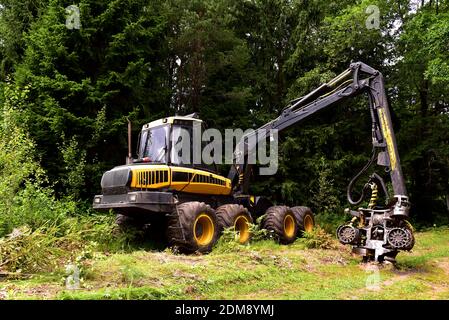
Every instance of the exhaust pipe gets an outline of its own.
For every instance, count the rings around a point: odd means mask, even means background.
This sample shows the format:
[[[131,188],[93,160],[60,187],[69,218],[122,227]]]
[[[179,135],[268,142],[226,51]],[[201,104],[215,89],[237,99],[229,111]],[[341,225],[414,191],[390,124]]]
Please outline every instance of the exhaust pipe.
[[[131,164],[132,162],[132,152],[131,141],[131,137],[132,125],[130,120],[128,119],[130,118],[126,118],[128,122],[128,155],[126,161],[127,164]]]

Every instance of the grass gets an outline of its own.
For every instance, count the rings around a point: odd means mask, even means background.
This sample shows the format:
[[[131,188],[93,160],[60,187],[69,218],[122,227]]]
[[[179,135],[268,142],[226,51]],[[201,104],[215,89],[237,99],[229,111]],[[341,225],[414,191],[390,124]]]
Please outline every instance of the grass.
[[[413,252],[400,252],[397,267],[360,263],[360,257],[351,255],[350,248],[338,245],[331,249],[308,249],[304,240],[298,240],[293,245],[281,246],[269,240],[262,240],[243,246],[231,246],[221,243],[210,255],[176,255],[167,250],[138,249],[131,252],[106,253],[98,252],[81,262],[81,287],[77,290],[67,290],[64,282],[66,275],[62,269],[52,273],[42,273],[27,279],[0,279],[0,298],[9,299],[449,299],[449,228],[435,228],[416,234],[416,244]]]

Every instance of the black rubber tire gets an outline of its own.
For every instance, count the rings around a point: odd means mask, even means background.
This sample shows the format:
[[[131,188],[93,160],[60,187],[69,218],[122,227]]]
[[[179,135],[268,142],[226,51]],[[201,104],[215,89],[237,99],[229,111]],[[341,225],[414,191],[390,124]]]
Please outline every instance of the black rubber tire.
[[[219,207],[216,211],[218,222],[220,232],[227,228],[234,227],[237,220],[241,217],[245,217],[249,224],[254,222],[248,210],[244,206],[237,204],[226,204],[228,205],[223,205]],[[242,242],[238,241],[243,244],[250,242],[249,241],[252,234],[249,234],[247,239]]]
[[[142,229],[144,224],[145,223],[133,217],[131,217],[127,215],[120,214],[116,214],[115,222],[118,226],[120,230],[125,231],[126,231],[130,229]]]
[[[167,238],[168,236],[169,245],[180,252],[185,253],[191,253],[196,252],[205,253],[210,252],[218,239],[219,231],[217,217],[214,210],[208,205],[202,202],[187,202],[178,205],[172,213],[168,217]],[[206,214],[211,220],[214,226],[212,240],[206,245],[199,245],[195,239],[194,223],[200,214]]]
[[[299,231],[299,236],[302,236],[304,231],[306,231],[305,229],[304,222],[307,216],[311,217],[313,224],[314,227],[315,225],[315,221],[314,216],[312,211],[309,207],[301,206],[296,206],[291,208],[291,209],[295,216],[298,226],[300,233]]]
[[[130,223],[133,219],[131,217],[121,214],[116,214],[115,223],[120,227],[124,227],[130,224]]]
[[[297,236],[299,228],[294,214],[290,208],[286,206],[271,206],[266,212],[262,222],[263,228],[274,233],[279,243],[284,244],[289,244],[294,242]],[[286,232],[284,225],[287,216],[291,217],[294,223],[294,228],[293,233],[289,236]]]

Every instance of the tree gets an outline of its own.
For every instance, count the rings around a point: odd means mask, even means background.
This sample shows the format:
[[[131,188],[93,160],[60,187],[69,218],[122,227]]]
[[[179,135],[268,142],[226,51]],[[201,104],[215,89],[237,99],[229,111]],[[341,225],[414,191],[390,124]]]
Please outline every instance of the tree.
[[[183,1],[171,1],[167,10],[169,11],[171,32],[168,39],[170,50],[170,59],[169,63],[172,82],[172,107],[174,112],[181,114],[199,112],[202,118],[211,126],[222,129],[233,123],[235,127],[241,127],[247,124],[248,106],[252,102],[253,96],[247,76],[251,71],[249,67],[249,51],[244,40],[237,37],[231,26],[235,18],[228,1],[203,1],[192,1],[187,4]]]
[[[29,29],[32,23],[38,19],[42,11],[49,2],[46,0],[26,0],[22,1],[8,0],[2,0],[0,3],[0,37],[1,41],[0,50],[0,57],[1,61],[0,76],[3,81],[7,78],[6,77],[14,71],[16,66],[20,63],[23,56],[25,45],[25,41],[23,36]]]
[[[81,26],[79,30],[66,28],[66,13],[63,1],[52,0],[38,21],[33,23],[25,41],[26,47],[23,60],[17,67],[15,77],[18,84],[33,84],[30,93],[30,103],[27,107],[30,132],[37,143],[44,165],[52,181],[58,181],[57,187],[60,191],[72,168],[64,166],[64,158],[60,148],[75,139],[81,155],[86,152],[85,181],[78,182],[86,186],[83,195],[88,196],[98,189],[102,171],[124,161],[126,153],[126,115],[133,119],[139,119],[138,124],[166,114],[169,105],[170,91],[166,89],[167,75],[163,67],[162,59],[166,54],[166,44],[164,40],[166,25],[161,10],[161,3],[153,1],[113,1],[105,3],[88,0],[80,1]]]
[[[449,38],[449,22],[448,7],[434,2],[420,7],[415,14],[407,16],[403,23],[403,30],[398,42],[398,51],[400,59],[397,65],[397,73],[395,77],[398,94],[396,101],[401,107],[402,130],[399,139],[404,154],[403,161],[405,174],[408,179],[409,190],[413,204],[413,214],[423,220],[431,221],[437,216],[436,212],[446,212],[446,198],[449,193],[449,150],[448,145],[449,137],[448,96],[449,75],[447,62],[449,57],[445,44]]]
[[[0,4],[0,51],[1,67],[0,90],[4,93],[8,87],[6,79],[18,88],[30,88],[23,108],[22,121],[35,145],[38,156],[59,194],[71,194],[81,199],[89,199],[100,187],[99,182],[103,171],[123,162],[126,154],[126,117],[133,121],[135,135],[143,123],[169,115],[196,112],[211,126],[222,130],[226,128],[256,128],[275,118],[290,100],[304,95],[346,68],[351,62],[360,60],[382,71],[385,77],[400,154],[415,216],[428,221],[447,213],[446,202],[449,192],[449,122],[448,118],[449,58],[447,47],[449,36],[449,7],[447,1],[369,0],[348,1],[290,0],[201,0],[185,1],[115,0],[107,2],[79,0],[81,28],[66,28],[66,0],[2,0]],[[292,205],[312,205],[316,210],[335,211],[346,202],[344,189],[356,170],[364,165],[370,150],[370,118],[365,97],[360,97],[326,111],[281,135],[280,169],[276,176],[260,179],[253,185],[254,191]],[[0,101],[4,106],[6,95],[2,93]],[[329,196],[340,190],[336,198]]]

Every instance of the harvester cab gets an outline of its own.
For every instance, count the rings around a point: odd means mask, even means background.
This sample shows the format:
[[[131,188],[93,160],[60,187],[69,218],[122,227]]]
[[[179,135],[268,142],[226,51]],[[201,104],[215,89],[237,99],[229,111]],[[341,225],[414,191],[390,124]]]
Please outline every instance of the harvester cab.
[[[186,166],[191,164],[193,152],[192,147],[185,150],[188,154],[186,159],[178,152],[175,151],[178,149],[181,153],[183,148],[177,148],[182,143],[186,143],[191,146],[193,146],[192,140],[193,128],[195,125],[202,126],[203,122],[198,118],[196,114],[185,116],[177,116],[164,118],[145,124],[139,134],[137,149],[137,159],[130,159],[129,163],[143,163],[166,164],[181,165]],[[182,139],[190,139],[190,141],[185,141]]]
[[[145,211],[156,212],[163,210],[177,202],[177,193],[217,195],[230,195],[230,180],[216,174],[213,167],[201,163],[193,165],[193,127],[197,125],[202,126],[202,121],[195,115],[167,117],[145,124],[140,132],[137,147],[137,159],[129,157],[126,165],[116,167],[104,173],[101,181],[102,193],[94,198],[94,208],[101,210],[115,209],[119,214],[132,215],[140,214]]]

